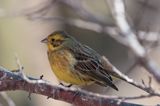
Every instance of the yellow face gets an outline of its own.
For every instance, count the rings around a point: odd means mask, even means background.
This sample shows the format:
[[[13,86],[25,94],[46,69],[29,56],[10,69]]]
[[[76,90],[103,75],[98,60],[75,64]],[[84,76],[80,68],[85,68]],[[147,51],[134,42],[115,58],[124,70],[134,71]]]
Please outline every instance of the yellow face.
[[[49,51],[54,51],[60,48],[61,48],[65,41],[68,36],[67,36],[65,32],[61,31],[58,31],[54,32],[51,34],[46,38],[41,41],[42,42],[47,44]]]

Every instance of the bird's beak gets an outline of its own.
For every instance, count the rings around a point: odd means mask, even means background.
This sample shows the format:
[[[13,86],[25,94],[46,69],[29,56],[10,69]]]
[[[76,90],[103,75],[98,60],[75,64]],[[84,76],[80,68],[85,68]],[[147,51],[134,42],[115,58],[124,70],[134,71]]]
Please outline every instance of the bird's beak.
[[[48,39],[47,38],[43,38],[45,39],[41,40],[42,43],[48,43]]]

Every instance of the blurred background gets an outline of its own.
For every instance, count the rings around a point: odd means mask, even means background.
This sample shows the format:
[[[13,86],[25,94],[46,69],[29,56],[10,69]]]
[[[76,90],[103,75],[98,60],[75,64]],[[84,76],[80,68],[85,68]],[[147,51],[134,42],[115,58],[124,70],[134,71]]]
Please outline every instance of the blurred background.
[[[106,56],[117,68],[138,82],[141,82],[142,78],[147,84],[148,80],[148,76],[151,76],[145,69],[135,64],[137,60],[132,52],[112,38],[105,33],[102,33],[98,26],[90,24],[90,22],[97,23],[103,26],[107,26],[111,27],[115,26],[108,4],[103,0],[0,0],[0,65],[11,70],[17,69],[15,54],[17,54],[20,60],[24,67],[26,74],[33,77],[38,78],[42,75],[44,75],[44,79],[47,80],[53,84],[58,84],[56,78],[52,72],[48,60],[47,53],[47,49],[45,45],[40,42],[42,39],[54,31],[59,30],[64,30],[81,42],[89,46],[94,49],[102,55]],[[138,30],[159,32],[160,18],[160,13],[159,8],[160,0],[125,0],[125,5],[129,22],[132,27],[136,32]],[[15,102],[16,106],[59,106],[70,106],[70,104],[55,100],[39,95],[33,94],[31,96],[31,100],[28,99],[28,93],[23,91],[9,91],[7,93],[11,99]],[[89,86],[85,89],[91,90],[90,91],[102,93],[108,95],[134,96],[146,93],[122,81],[116,80],[115,82],[119,89],[118,92],[113,90],[109,88],[105,88],[95,85]],[[142,104],[149,105],[154,105],[158,103],[160,99],[156,97],[152,98],[127,101],[129,102]],[[160,60],[159,58],[160,50],[157,44],[150,52],[150,56],[160,65]],[[1,96],[0,101],[0,106],[8,106],[5,102]],[[153,79],[153,85],[155,89],[159,89],[159,84]],[[150,42],[144,42],[146,47],[150,47]],[[89,24],[88,26],[84,26],[87,21]],[[156,41],[158,38],[155,38]]]

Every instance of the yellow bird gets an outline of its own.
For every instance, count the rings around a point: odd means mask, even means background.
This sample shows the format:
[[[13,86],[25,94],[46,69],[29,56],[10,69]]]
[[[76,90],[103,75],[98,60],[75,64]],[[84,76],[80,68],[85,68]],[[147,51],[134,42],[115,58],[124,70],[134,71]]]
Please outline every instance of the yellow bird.
[[[62,82],[62,81],[70,84],[71,85],[82,85],[82,86],[90,84],[95,83],[102,86],[109,86],[115,89],[115,90],[119,90],[118,89],[112,82],[112,79],[110,75],[108,70],[104,68],[104,67],[101,56],[95,51],[89,47],[79,42],[67,33],[63,31],[55,31],[40,42],[46,43],[48,47],[48,58],[52,69],[54,73],[60,82]]]

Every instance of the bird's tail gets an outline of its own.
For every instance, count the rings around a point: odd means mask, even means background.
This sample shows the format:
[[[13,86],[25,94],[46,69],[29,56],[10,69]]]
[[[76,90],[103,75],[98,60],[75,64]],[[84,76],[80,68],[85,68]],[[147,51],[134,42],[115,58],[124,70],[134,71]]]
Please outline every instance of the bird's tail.
[[[110,83],[111,82],[107,83],[109,82],[103,83],[97,81],[96,84],[107,87],[108,86],[109,86],[118,91],[118,89],[112,82]]]

